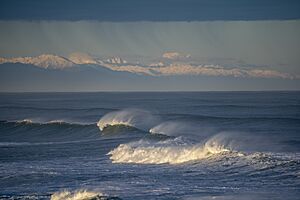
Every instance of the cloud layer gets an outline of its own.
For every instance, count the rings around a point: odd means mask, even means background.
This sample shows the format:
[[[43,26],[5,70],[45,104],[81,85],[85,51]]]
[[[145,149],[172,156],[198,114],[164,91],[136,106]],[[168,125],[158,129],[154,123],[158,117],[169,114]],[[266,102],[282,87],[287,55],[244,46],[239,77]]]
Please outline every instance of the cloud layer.
[[[24,1],[16,0],[0,0],[0,19],[11,20],[63,20],[87,20],[110,21],[187,21],[210,20],[261,20],[284,19],[300,19],[299,11],[300,5],[299,1],[291,0],[278,1],[262,0],[240,1],[242,0],[226,0],[226,3],[218,0],[153,0],[111,0],[107,1],[91,0],[54,0],[48,1],[28,0]]]

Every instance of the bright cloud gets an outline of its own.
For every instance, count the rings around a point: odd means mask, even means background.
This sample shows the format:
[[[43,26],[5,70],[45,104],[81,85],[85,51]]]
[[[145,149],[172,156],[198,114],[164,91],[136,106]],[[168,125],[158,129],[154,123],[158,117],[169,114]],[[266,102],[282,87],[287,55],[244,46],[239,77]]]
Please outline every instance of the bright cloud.
[[[165,52],[162,56],[163,58],[172,59],[180,59],[189,58],[192,57],[188,54],[184,54],[177,52]]]

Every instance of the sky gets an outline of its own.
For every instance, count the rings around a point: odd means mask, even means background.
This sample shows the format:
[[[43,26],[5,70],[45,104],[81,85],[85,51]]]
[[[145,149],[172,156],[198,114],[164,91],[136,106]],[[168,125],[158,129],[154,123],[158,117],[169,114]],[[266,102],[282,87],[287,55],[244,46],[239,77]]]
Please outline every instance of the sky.
[[[298,19],[300,15],[299,11],[300,7],[300,2],[297,0],[150,0],[69,0],[1,0],[0,14],[0,18],[4,20],[66,20],[70,21],[83,20],[114,21],[122,22],[127,21],[193,21],[230,20],[277,20]]]
[[[99,57],[104,56],[108,57],[117,56],[127,59],[134,57],[139,62],[146,60],[158,61],[165,52],[177,52],[183,55],[190,55],[190,60],[199,65],[208,64],[221,66],[225,68],[239,68],[271,70],[282,73],[293,75],[293,80],[286,80],[290,83],[285,87],[278,87],[278,83],[272,89],[298,89],[300,73],[300,11],[300,2],[295,0],[280,1],[276,0],[228,0],[224,1],[210,0],[155,0],[151,1],[139,0],[99,0],[75,1],[65,0],[60,1],[56,0],[28,0],[24,1],[10,0],[0,0],[0,57],[10,58],[14,57],[35,56],[43,54],[54,54],[66,57],[73,52],[80,52]],[[232,89],[247,89],[245,83],[250,84],[249,80],[243,83],[240,79],[241,87]],[[272,80],[267,78],[266,82],[285,82],[277,77]],[[198,79],[202,83],[206,77],[199,75]],[[257,90],[264,89],[256,85]],[[228,85],[226,90],[231,90]]]

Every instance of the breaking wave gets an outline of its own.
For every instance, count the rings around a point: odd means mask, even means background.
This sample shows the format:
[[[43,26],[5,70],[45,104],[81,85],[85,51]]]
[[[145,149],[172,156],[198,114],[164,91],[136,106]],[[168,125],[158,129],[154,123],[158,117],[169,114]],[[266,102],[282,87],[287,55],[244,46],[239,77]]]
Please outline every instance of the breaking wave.
[[[300,165],[300,154],[278,154],[269,152],[244,152],[235,150],[233,147],[232,141],[227,138],[225,134],[218,134],[201,143],[193,143],[191,140],[181,137],[156,142],[148,140],[141,140],[125,144],[120,144],[119,146],[108,153],[113,163],[123,163],[146,164],[169,164],[173,165],[178,164],[203,164],[211,162],[215,163],[220,163],[220,165],[225,165],[246,166],[252,167],[255,170],[263,170],[276,168],[281,169],[279,168],[288,166],[293,167]],[[295,172],[289,171],[295,176],[299,177],[299,172]]]
[[[111,112],[105,115],[101,118],[97,124],[97,125],[102,132],[106,127],[120,125],[138,128],[139,129],[147,131],[157,122],[157,118],[153,116],[150,112],[144,110],[138,109],[126,109],[124,110]]]
[[[164,122],[156,126],[155,126],[148,131],[152,134],[159,134],[169,136],[174,136],[182,134],[183,130],[185,126],[186,125],[180,122],[166,121],[168,122]]]
[[[16,121],[16,123],[29,124],[33,124],[33,121],[30,119],[22,119],[24,120],[20,120]]]
[[[191,127],[190,124],[176,121],[167,121],[154,126],[158,121],[150,112],[137,109],[128,109],[124,110],[109,113],[102,117],[97,124],[103,134],[106,130],[110,133],[116,129],[120,129],[128,127],[132,127],[152,133],[138,141],[122,144],[108,153],[113,163],[131,163],[154,164],[164,164],[162,163],[176,164],[203,159],[214,155],[233,152],[231,142],[222,134],[218,134],[203,141],[205,142],[196,142],[185,136],[192,136],[188,134],[183,134],[186,127]],[[193,131],[197,131],[194,128]]]
[[[51,200],[120,200],[120,198],[116,197],[110,197],[100,192],[91,191],[85,190],[79,190],[71,192],[72,191],[65,190],[64,191],[58,192],[55,193],[51,195]]]
[[[74,192],[66,191],[58,192],[51,195],[51,200],[82,200],[95,199],[99,196],[100,196],[104,195],[102,193],[98,193],[85,190],[82,190]]]
[[[143,140],[138,141],[120,145],[116,148],[108,153],[113,163],[129,163],[152,164],[162,164],[166,163],[171,164],[178,164],[187,162],[191,161],[200,160],[214,155],[233,152],[230,148],[221,143],[219,136],[218,135],[211,138],[204,143],[193,143],[186,139],[182,137],[155,142]]]

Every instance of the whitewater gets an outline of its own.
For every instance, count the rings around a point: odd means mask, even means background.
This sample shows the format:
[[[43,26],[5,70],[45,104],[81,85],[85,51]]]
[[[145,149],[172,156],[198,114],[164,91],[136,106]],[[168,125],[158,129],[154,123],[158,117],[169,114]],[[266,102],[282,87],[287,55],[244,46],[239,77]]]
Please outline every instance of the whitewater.
[[[298,199],[300,183],[300,92],[208,92],[128,93],[46,93],[0,94],[0,199],[41,199],[64,200],[109,199],[254,199]]]

